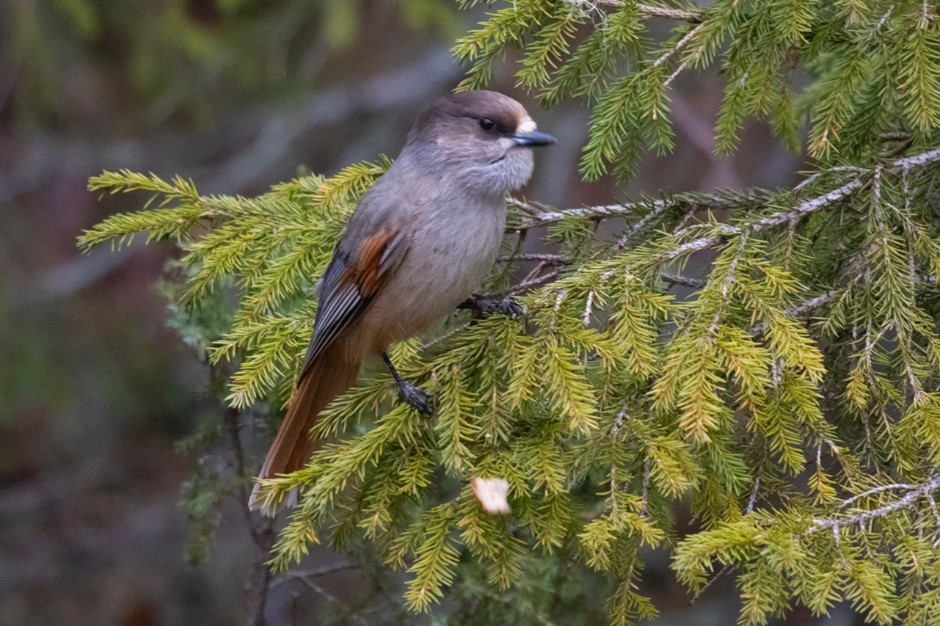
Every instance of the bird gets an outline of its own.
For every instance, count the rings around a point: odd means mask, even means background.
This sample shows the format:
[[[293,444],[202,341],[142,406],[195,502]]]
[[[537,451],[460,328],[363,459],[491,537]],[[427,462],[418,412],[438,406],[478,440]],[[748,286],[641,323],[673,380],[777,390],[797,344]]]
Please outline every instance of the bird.
[[[364,359],[380,355],[398,386],[400,398],[424,414],[431,414],[430,395],[398,374],[387,352],[390,345],[424,332],[464,302],[489,272],[501,245],[506,220],[507,194],[526,185],[534,169],[532,148],[556,143],[555,137],[542,131],[520,103],[499,92],[480,90],[446,94],[429,105],[412,126],[399,156],[359,202],[317,287],[319,302],[307,351],[284,418],[266,456],[249,499],[249,509],[260,509],[262,514],[273,518],[286,503],[260,497],[260,481],[303,468],[316,445],[308,435],[320,412],[336,397],[353,385]],[[296,491],[292,493],[286,504],[296,503]],[[507,312],[517,311],[510,303]]]

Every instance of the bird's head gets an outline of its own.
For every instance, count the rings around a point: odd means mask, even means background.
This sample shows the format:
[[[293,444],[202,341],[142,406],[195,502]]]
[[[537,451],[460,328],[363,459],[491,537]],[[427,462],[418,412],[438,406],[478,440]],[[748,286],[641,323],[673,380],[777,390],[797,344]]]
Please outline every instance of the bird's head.
[[[531,148],[553,144],[557,139],[539,129],[521,104],[506,95],[491,91],[471,91],[452,94],[439,98],[427,108],[411,129],[406,147],[420,153],[423,160],[431,160],[435,171],[465,187],[489,195],[503,195],[524,185],[532,175],[533,161]]]

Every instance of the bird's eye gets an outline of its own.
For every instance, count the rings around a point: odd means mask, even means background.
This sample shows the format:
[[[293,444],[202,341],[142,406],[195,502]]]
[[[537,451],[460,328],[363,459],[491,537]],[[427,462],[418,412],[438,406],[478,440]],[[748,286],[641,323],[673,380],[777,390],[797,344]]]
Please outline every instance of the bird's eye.
[[[479,120],[479,124],[481,128],[485,131],[491,131],[495,127],[495,123],[491,118],[484,117]]]

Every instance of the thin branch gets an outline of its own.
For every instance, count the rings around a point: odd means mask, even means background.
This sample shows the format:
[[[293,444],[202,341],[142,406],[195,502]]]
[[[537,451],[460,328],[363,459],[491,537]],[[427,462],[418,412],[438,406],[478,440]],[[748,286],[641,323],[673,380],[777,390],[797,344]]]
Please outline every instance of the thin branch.
[[[895,3],[891,3],[888,8],[876,24],[874,31],[875,35],[879,33],[884,25],[890,17],[895,8]]]
[[[364,624],[368,624],[362,617],[350,611],[337,597],[320,585],[311,577],[299,577],[294,579],[300,581],[312,590],[329,602],[340,609],[344,615],[357,623]]]
[[[294,580],[308,578],[313,578],[322,576],[345,570],[359,568],[357,564],[349,562],[339,562],[315,568],[288,571],[277,577],[271,584],[272,588]]]
[[[619,488],[616,463],[612,463],[610,473],[610,493],[612,510],[616,511],[618,504],[617,496]],[[628,404],[624,405],[616,417],[611,430],[611,437],[616,442],[625,419],[629,419],[628,408]]]
[[[625,232],[615,245],[614,248],[615,251],[623,250],[628,244],[633,236],[635,234],[647,226],[652,221],[660,216],[668,210],[672,206],[663,200],[655,204],[653,209],[634,224],[628,227]]]
[[[643,470],[640,514],[645,516],[649,514],[648,508],[649,500],[649,492],[651,473],[651,458],[648,456],[644,459]]]
[[[656,68],[669,60],[676,54],[682,50],[703,27],[705,23],[700,23],[683,36],[678,42],[654,61],[651,68]],[[674,76],[669,78],[670,83],[674,77]],[[679,66],[682,67],[684,63]]]
[[[835,172],[850,172],[857,175],[865,171],[863,168],[852,166],[835,166],[819,172],[816,172],[797,184],[793,189],[795,191],[799,191],[812,184],[825,175]]]
[[[702,20],[702,14],[698,12],[687,11],[680,9],[661,7],[643,4],[636,4],[637,11],[643,15],[650,17],[655,17],[680,20],[696,23]],[[621,4],[618,0],[601,0],[611,3]]]
[[[836,290],[830,290],[812,298],[808,299],[793,307],[787,310],[787,315],[790,317],[798,318],[828,303],[836,296]]]
[[[847,507],[854,502],[860,499],[886,491],[898,489],[909,490],[915,489],[919,486],[905,483],[893,483],[891,484],[881,485],[851,497],[840,504],[838,508],[842,509]]]
[[[732,236],[765,231],[776,226],[802,218],[811,213],[847,198],[864,185],[862,178],[858,178],[834,190],[801,203],[794,208],[777,212],[741,226],[722,224],[718,225],[716,234],[699,238],[681,245],[664,253],[660,259],[667,262],[683,256],[719,245]]]
[[[729,564],[726,565],[697,591],[694,597],[688,602],[691,607],[715,582],[733,570],[733,565]]]
[[[225,423],[229,436],[235,462],[235,466],[239,507],[243,512],[248,528],[255,546],[254,561],[247,591],[247,622],[252,625],[261,626],[265,624],[264,612],[271,583],[271,572],[266,563],[269,554],[274,544],[274,534],[272,520],[263,517],[258,521],[252,516],[247,506],[248,494],[246,483],[248,477],[240,435],[239,420],[242,414],[237,409],[227,408],[225,414]]]
[[[618,217],[636,212],[644,206],[649,206],[649,203],[626,203],[556,210],[541,210],[530,212],[531,218],[523,222],[521,228],[526,229],[553,224],[565,219],[573,217],[577,218],[604,219],[612,217]],[[654,201],[654,211],[660,203],[671,204],[670,200]],[[512,198],[513,206],[521,206],[518,200]],[[526,205],[530,207],[534,205]]]
[[[567,265],[571,263],[571,259],[564,255],[554,254],[516,254],[514,255],[504,255],[497,258],[497,261],[506,263],[517,262],[525,262],[534,261],[541,262],[552,265]]]
[[[895,501],[872,510],[867,510],[851,515],[844,515],[828,518],[814,519],[811,527],[807,530],[807,534],[824,529],[831,529],[836,535],[841,527],[859,525],[873,519],[884,517],[889,514],[903,509],[912,507],[919,498],[927,498],[940,487],[940,475],[936,475],[925,483],[909,490],[904,496]],[[890,487],[904,487],[900,485],[891,485]]]
[[[644,209],[657,214],[671,207],[680,208],[707,208],[713,210],[738,208],[761,204],[767,199],[760,197],[738,197],[718,198],[699,195],[687,195],[652,201],[583,207],[550,211],[543,211],[521,200],[510,199],[513,205],[533,209],[531,216],[520,228],[525,229],[548,225],[572,217],[599,220],[627,215]],[[835,189],[802,202],[793,208],[779,211],[740,226],[725,224],[719,225],[715,234],[693,240],[665,253],[660,260],[669,261],[684,255],[713,247],[721,243],[731,236],[739,235],[746,229],[754,234],[793,221],[848,198],[866,184],[872,171],[857,168],[855,178]],[[884,171],[906,171],[940,161],[940,147],[920,154],[899,159],[879,167]],[[817,175],[800,184],[799,189],[816,180]]]
[[[538,287],[552,281],[559,276],[560,271],[554,270],[541,276],[523,281],[509,288],[500,294],[487,294],[487,297],[491,297],[513,295]]]
[[[591,291],[589,291],[582,317],[582,323],[584,328],[588,328],[590,325],[593,312],[593,308],[595,293],[592,289]]]
[[[836,297],[836,290],[830,290],[818,295],[803,301],[796,305],[787,309],[785,313],[787,317],[794,318],[800,318],[805,316],[814,310],[827,304]],[[751,329],[752,334],[762,334],[764,327],[764,323],[759,323],[754,325]]]
[[[703,16],[702,13],[673,8],[663,7],[645,4],[637,4],[635,7],[637,12],[644,18],[661,18],[672,19],[697,23],[701,21]],[[570,4],[595,8],[599,6],[623,7],[623,0],[572,0]]]
[[[717,337],[719,326],[726,309],[729,298],[731,288],[736,280],[737,267],[745,250],[748,236],[747,232],[743,233],[738,242],[738,249],[736,254],[730,263],[727,272],[720,285],[720,299],[711,323],[708,330],[708,335],[713,338]]]
[[[755,478],[755,480],[750,493],[746,507],[746,513],[750,513],[754,510],[760,488],[761,480],[760,473]]]
[[[698,211],[704,209],[719,211],[734,209],[760,207],[767,198],[766,193],[755,196],[743,196],[711,197],[700,194],[681,194],[664,199],[554,210],[548,210],[515,198],[509,198],[512,205],[521,208],[525,206],[530,217],[517,227],[524,230],[552,224],[568,218],[582,218],[600,220],[645,212],[655,217],[672,208]],[[630,229],[637,232],[639,223]]]
[[[706,281],[702,279],[690,277],[665,272],[660,275],[660,278],[671,286],[678,285],[696,289],[704,287]]]
[[[452,337],[458,334],[473,323],[473,320],[472,320],[459,325],[447,332],[435,338],[424,343],[421,349],[426,350],[436,345],[444,342],[448,340]]]

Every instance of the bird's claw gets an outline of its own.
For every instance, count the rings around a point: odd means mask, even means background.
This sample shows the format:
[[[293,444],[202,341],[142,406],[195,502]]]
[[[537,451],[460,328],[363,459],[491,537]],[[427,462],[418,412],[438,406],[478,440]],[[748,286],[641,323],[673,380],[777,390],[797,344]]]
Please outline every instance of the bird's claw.
[[[400,389],[399,398],[403,401],[423,415],[428,416],[432,413],[430,394],[417,385],[404,381],[400,385]]]

